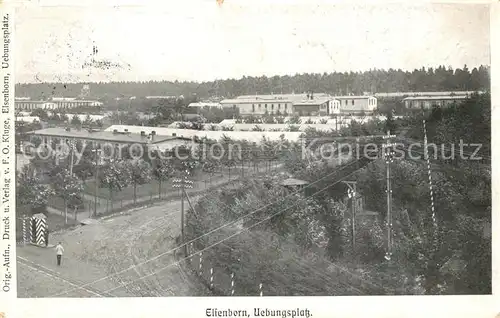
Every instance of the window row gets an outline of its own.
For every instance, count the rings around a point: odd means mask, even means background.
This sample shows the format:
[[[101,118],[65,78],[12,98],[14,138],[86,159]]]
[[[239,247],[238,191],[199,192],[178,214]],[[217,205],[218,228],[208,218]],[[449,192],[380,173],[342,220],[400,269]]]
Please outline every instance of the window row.
[[[287,109],[288,111],[288,104],[283,104],[285,112]],[[252,112],[255,112],[255,109],[256,105],[254,104],[252,104]],[[271,108],[271,110],[274,110],[275,106],[274,104],[270,104]],[[277,109],[280,110],[282,105],[281,104],[277,104]],[[261,110],[262,108],[262,104],[256,104],[258,105],[258,109]],[[268,104],[264,104],[265,111],[266,110],[268,110]]]
[[[350,103],[353,107],[355,104],[355,100],[345,100],[345,104],[347,107]],[[376,100],[374,99],[368,99],[368,105],[372,106],[376,105]]]

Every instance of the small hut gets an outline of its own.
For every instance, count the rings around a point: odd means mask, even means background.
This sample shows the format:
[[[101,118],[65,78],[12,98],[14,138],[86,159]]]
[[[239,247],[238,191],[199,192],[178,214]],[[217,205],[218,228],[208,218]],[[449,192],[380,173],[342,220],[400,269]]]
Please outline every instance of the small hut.
[[[305,186],[309,184],[310,183],[306,181],[293,178],[289,178],[284,180],[279,184],[289,191],[297,191],[302,190]]]

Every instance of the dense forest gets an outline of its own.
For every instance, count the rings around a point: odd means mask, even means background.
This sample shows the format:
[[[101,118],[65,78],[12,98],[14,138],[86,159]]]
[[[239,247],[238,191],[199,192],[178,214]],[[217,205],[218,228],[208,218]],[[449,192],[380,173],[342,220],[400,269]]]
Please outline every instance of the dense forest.
[[[238,79],[230,79],[199,83],[195,82],[176,82],[165,81],[131,82],[90,83],[90,94],[88,98],[99,99],[106,101],[115,97],[180,95],[187,96],[195,96],[201,99],[212,96],[233,97],[238,95],[253,94],[287,93],[308,91],[323,92],[333,94],[360,94],[368,92],[437,91],[470,90],[488,90],[490,85],[490,66],[481,66],[477,68],[469,69],[466,65],[461,69],[454,69],[450,67],[440,66],[436,68],[426,68],[416,69],[410,72],[399,69],[380,70],[376,69],[363,72],[337,72],[318,74],[297,74],[293,76],[253,77],[245,77]],[[28,96],[34,99],[45,99],[54,96],[77,97],[82,89],[82,83],[32,83],[32,84],[16,84],[16,96]]]

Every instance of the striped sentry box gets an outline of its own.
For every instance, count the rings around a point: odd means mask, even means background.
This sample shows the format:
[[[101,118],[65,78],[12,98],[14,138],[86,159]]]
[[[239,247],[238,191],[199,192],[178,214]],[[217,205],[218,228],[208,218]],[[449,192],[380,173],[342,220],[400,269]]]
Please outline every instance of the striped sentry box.
[[[45,243],[45,239],[46,223],[45,219],[37,218],[39,219],[35,219],[36,225],[36,243],[39,245],[44,245]]]

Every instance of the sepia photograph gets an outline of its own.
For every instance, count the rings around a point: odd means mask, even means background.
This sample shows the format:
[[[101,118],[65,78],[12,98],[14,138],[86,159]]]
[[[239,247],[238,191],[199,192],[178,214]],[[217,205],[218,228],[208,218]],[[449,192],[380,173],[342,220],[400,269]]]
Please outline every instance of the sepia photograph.
[[[15,256],[17,298],[51,298],[304,296],[479,295],[492,295],[492,212],[490,6],[486,4],[388,3],[382,4],[278,2],[269,3],[238,0],[186,0],[179,4],[63,6],[20,5],[15,8],[13,53],[15,128]],[[204,317],[310,317],[310,312],[300,306],[288,310],[208,308]]]

